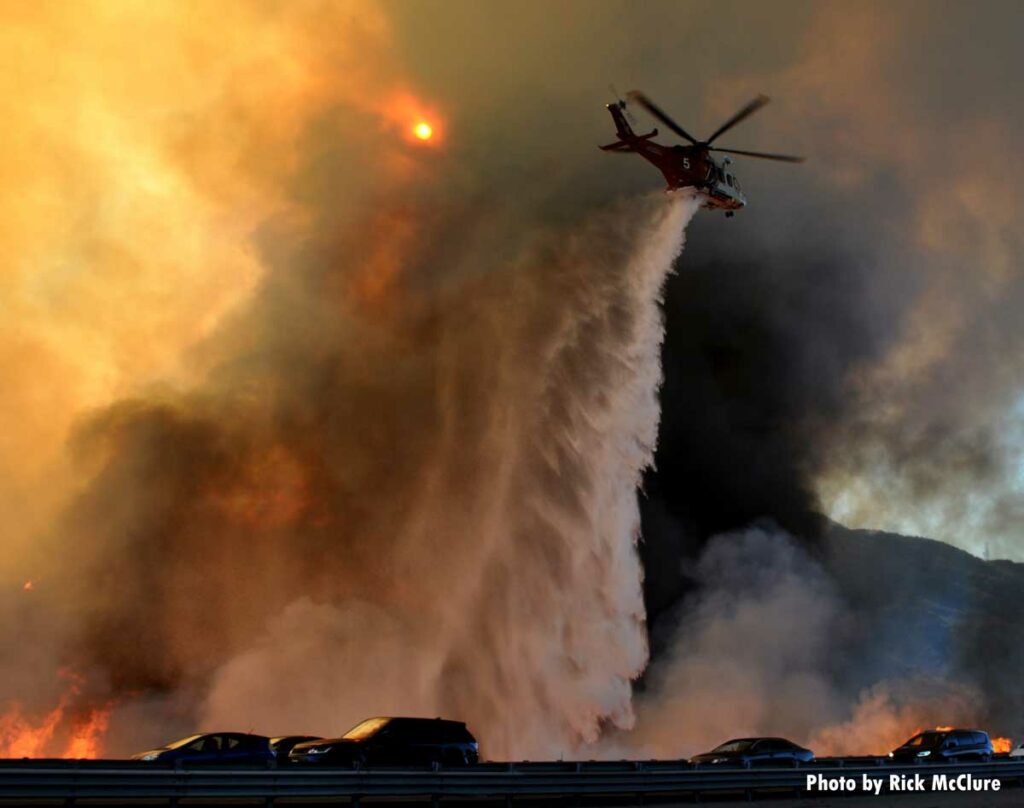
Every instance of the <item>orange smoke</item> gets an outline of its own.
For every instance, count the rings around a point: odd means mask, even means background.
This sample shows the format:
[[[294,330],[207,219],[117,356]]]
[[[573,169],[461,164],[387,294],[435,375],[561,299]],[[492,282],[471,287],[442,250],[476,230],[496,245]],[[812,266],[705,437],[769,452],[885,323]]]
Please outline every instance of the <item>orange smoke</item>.
[[[211,497],[225,515],[233,521],[255,529],[276,529],[293,524],[308,510],[311,500],[306,473],[298,459],[282,446],[275,446],[252,458],[249,464],[235,474],[226,489],[214,492]]]
[[[70,671],[61,670],[58,677],[68,681],[68,685],[53,708],[40,718],[34,719],[24,715],[22,704],[14,702],[5,714],[0,714],[0,758],[29,758],[49,756],[68,758],[98,758],[102,751],[102,738],[106,731],[114,704],[110,701],[99,707],[90,707],[80,711],[73,709],[72,704],[81,694],[83,679]],[[54,746],[63,750],[55,753]]]
[[[920,698],[920,700],[884,685],[863,693],[849,720],[820,729],[810,740],[810,745],[820,755],[879,754],[893,749],[932,726],[930,717],[938,713],[954,720],[956,726],[967,727],[972,726],[978,713],[977,695],[968,691],[942,693]],[[953,726],[942,725],[934,727],[936,731],[949,731]]]
[[[9,535],[23,541],[46,526],[75,480],[63,456],[68,432],[82,411],[94,411],[157,379],[174,386],[191,382],[194,369],[183,358],[253,294],[267,268],[252,235],[271,217],[280,226],[301,224],[304,211],[293,197],[295,177],[307,155],[309,131],[340,107],[371,115],[393,143],[437,146],[444,132],[440,115],[404,89],[410,84],[391,55],[390,23],[376,0],[274,4],[227,0],[217,5],[216,24],[197,6],[161,0],[136,5],[110,0],[87,0],[64,5],[22,4],[0,31],[0,180],[17,191],[0,199],[0,354],[9,382],[0,410],[0,498]],[[17,551],[5,537],[5,551],[13,558]],[[364,159],[385,162],[375,151]]]
[[[407,142],[417,145],[439,146],[443,139],[443,121],[439,111],[408,92],[402,91],[391,95],[377,110],[386,124],[386,128],[399,131]]]
[[[398,205],[385,208],[375,213],[365,224],[368,245],[366,254],[360,262],[359,271],[349,280],[349,284],[341,293],[346,300],[351,300],[377,315],[384,314],[404,302],[400,297],[400,281],[413,253],[419,244],[423,225],[417,211],[410,207]]]

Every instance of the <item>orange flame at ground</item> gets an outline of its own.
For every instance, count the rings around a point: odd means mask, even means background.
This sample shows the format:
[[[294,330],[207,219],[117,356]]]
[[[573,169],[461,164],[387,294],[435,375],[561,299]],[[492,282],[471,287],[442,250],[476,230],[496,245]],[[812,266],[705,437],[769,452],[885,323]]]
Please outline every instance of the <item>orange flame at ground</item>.
[[[62,757],[78,759],[90,759],[99,757],[101,750],[101,740],[108,727],[111,713],[114,705],[112,701],[89,712],[84,719],[76,723]]]
[[[0,757],[11,758],[40,757],[62,719],[66,705],[66,698],[62,697],[61,702],[38,723],[30,721],[22,716],[20,704],[16,703],[7,713],[0,717]]]
[[[109,702],[98,708],[90,708],[82,712],[75,712],[71,707],[72,701],[81,694],[82,678],[68,671],[61,671],[58,676],[69,681],[56,706],[39,719],[33,719],[24,715],[22,704],[14,701],[8,711],[0,716],[0,758],[29,758],[47,756],[54,756],[66,758],[96,758],[102,753],[101,740],[106,731],[114,704]],[[60,753],[56,754],[51,750],[55,740],[61,734],[65,734],[67,738]],[[61,733],[62,725],[69,722],[70,728]]]

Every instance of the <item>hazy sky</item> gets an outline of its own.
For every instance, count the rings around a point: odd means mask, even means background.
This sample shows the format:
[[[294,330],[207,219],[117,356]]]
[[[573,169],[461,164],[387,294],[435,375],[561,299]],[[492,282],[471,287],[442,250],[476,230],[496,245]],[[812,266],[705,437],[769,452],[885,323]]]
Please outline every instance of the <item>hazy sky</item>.
[[[442,170],[452,188],[511,203],[532,221],[556,221],[658,185],[659,176],[638,160],[601,155],[592,146],[609,139],[608,86],[644,89],[694,131],[705,134],[748,97],[764,91],[774,103],[724,139],[728,145],[802,152],[810,161],[798,168],[746,160],[738,166],[752,205],[737,221],[699,216],[694,237],[705,251],[842,251],[861,264],[863,299],[848,301],[881,341],[857,367],[837,367],[826,385],[840,384],[856,405],[818,436],[828,455],[815,461],[815,485],[827,511],[849,522],[915,531],[1017,558],[1020,353],[1015,301],[1019,285],[1019,146],[1022,8],[1016,3],[918,3],[588,2],[495,4],[407,0],[395,3],[298,3],[282,9],[232,2],[214,13],[203,3],[143,11],[109,2],[71,9],[8,7],[4,35],[4,207],[1,348],[8,372],[0,459],[5,525],[3,556],[46,522],[65,483],[75,484],[62,459],[66,432],[79,415],[149,383],[178,383],[197,369],[188,351],[254,290],[263,271],[255,234],[298,185],[348,206],[361,194],[359,175],[399,138],[402,92],[443,119]],[[350,166],[344,187],[323,188],[300,172],[309,148],[335,150]],[[359,114],[365,137],[357,143],[342,130]]]

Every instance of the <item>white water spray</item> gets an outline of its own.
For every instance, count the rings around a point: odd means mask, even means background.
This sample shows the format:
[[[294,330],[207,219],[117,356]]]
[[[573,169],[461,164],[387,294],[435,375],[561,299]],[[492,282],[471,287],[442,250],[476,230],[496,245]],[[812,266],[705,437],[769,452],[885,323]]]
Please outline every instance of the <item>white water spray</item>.
[[[659,302],[665,279],[683,246],[685,227],[699,206],[691,195],[657,196],[592,219],[559,243],[533,245],[504,268],[501,282],[452,301],[460,312],[439,349],[440,390],[445,420],[429,464],[407,509],[396,548],[379,562],[387,568],[390,587],[361,602],[322,603],[301,599],[273,621],[260,643],[220,668],[206,704],[204,726],[246,725],[262,732],[315,732],[333,736],[370,714],[450,715],[467,721],[490,758],[564,756],[598,736],[603,721],[628,728],[634,719],[630,686],[647,662],[640,565],[636,549],[639,527],[637,487],[655,449],[659,417],[660,351],[664,327]]]

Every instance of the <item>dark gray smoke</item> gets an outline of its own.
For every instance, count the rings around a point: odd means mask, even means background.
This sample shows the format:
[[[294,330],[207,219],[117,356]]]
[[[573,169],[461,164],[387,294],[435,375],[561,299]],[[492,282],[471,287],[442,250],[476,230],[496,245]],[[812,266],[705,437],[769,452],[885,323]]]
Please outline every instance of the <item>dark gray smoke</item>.
[[[815,473],[828,462],[828,447],[820,437],[823,429],[850,416],[852,405],[845,384],[850,366],[875,359],[891,335],[872,327],[879,314],[894,307],[891,301],[872,300],[868,276],[872,268],[864,257],[842,249],[775,253],[749,242],[740,247],[719,244],[698,231],[685,269],[669,281],[665,311],[671,324],[663,351],[665,382],[662,390],[663,412],[655,469],[645,477],[643,549],[648,613],[655,626],[662,611],[674,604],[687,585],[678,557],[694,557],[706,538],[768,516],[796,537],[812,543],[820,538],[824,524],[814,484]]]

